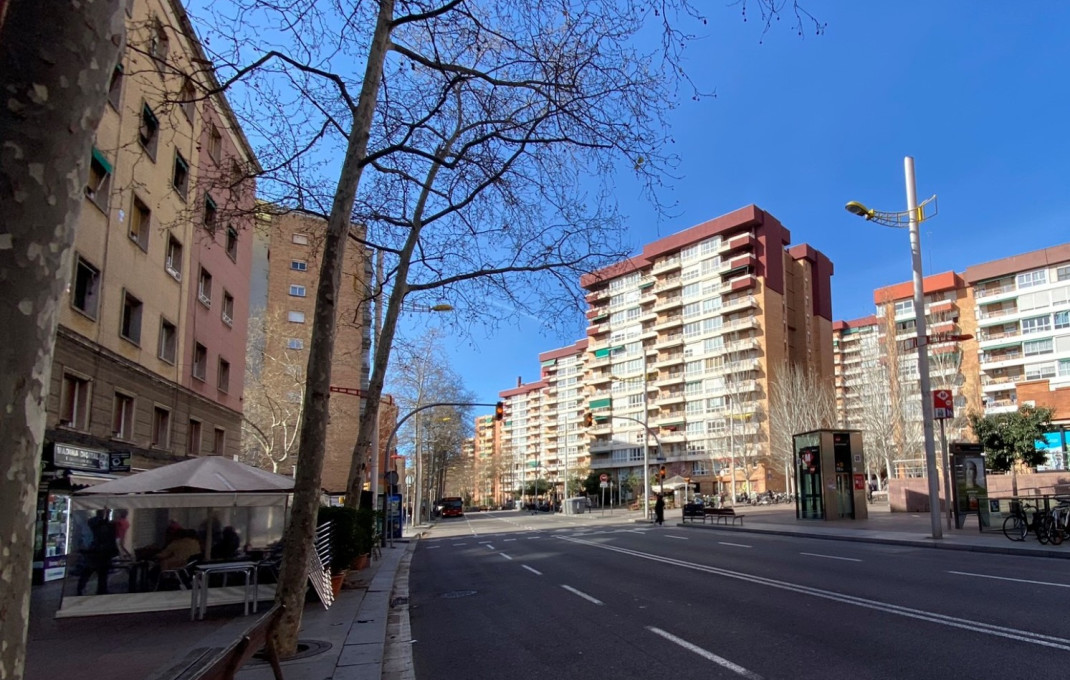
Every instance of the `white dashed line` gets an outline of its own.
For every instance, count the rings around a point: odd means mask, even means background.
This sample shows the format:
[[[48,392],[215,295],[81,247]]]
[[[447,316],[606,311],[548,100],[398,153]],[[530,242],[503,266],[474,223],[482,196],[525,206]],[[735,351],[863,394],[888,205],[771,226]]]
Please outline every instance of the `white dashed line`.
[[[761,676],[743,667],[667,632],[652,626],[648,626],[647,629],[669,641],[674,643],[715,663],[722,667],[750,680],[761,680]]]
[[[523,568],[537,575],[541,577],[542,573],[535,569],[527,565],[521,565]]]
[[[1021,579],[966,572],[954,571],[949,571],[948,573],[959,575],[971,576],[985,578],[1040,585],[1059,587],[1070,588],[1070,584],[1039,581],[1035,580]]]
[[[508,538],[503,540],[505,541],[504,542],[514,541],[518,539],[515,538]]]
[[[750,548],[753,546],[748,545],[728,542],[719,542],[720,545],[745,548]]]
[[[831,559],[844,561],[861,562],[861,559],[842,557],[803,552],[801,552],[800,555],[810,556],[827,559]]]
[[[680,540],[690,540],[686,537],[671,535],[664,535],[668,538],[670,538]]]
[[[513,560],[513,558],[505,553],[499,553],[500,555],[508,560]]]
[[[566,590],[570,592],[599,606],[603,605],[603,602],[595,598],[567,585],[562,584],[561,587]]]

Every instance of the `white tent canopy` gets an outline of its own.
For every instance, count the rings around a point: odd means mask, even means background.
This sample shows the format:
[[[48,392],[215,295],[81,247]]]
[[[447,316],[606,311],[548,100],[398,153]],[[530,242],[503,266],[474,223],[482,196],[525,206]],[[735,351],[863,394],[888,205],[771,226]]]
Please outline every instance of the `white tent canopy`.
[[[222,456],[206,456],[191,459],[86,488],[77,492],[78,495],[117,495],[126,494],[220,492],[227,493],[272,492],[278,493],[292,491],[294,484],[293,479],[243,464]]]
[[[685,479],[678,475],[667,479],[665,479],[663,483],[655,483],[651,486],[658,492],[663,492],[667,490],[676,490],[687,486]]]

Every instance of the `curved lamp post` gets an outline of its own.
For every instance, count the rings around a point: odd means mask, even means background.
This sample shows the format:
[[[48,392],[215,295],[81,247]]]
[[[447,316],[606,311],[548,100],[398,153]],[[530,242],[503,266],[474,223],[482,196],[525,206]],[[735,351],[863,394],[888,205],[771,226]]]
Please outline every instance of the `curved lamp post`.
[[[907,156],[904,160],[907,211],[885,212],[873,210],[856,201],[849,202],[844,206],[848,212],[885,226],[909,229],[912,254],[913,298],[915,315],[919,381],[921,396],[926,468],[928,483],[932,537],[937,540],[942,538],[939,486],[936,464],[933,420],[924,301],[923,279],[919,224],[937,214],[936,195],[932,196],[918,205],[913,157]],[[931,212],[926,216],[926,206],[931,206]]]

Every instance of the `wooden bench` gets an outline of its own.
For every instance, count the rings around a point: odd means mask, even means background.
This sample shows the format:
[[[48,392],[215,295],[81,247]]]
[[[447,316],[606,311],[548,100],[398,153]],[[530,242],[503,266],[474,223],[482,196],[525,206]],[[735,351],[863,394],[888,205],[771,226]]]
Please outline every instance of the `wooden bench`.
[[[242,632],[239,637],[219,646],[204,646],[193,649],[179,660],[151,676],[149,680],[232,680],[239,669],[263,647],[274,674],[275,680],[284,680],[278,657],[270,635],[286,609],[283,605],[277,604]]]
[[[705,515],[712,518],[714,522],[722,522],[726,524],[730,523],[735,524],[737,520],[741,526],[745,515],[741,514],[737,514],[733,508],[730,507],[726,508],[705,508]]]
[[[684,522],[689,521],[701,520],[704,524],[707,516],[704,510],[704,506],[699,504],[688,503],[683,505],[683,514],[682,518]]]

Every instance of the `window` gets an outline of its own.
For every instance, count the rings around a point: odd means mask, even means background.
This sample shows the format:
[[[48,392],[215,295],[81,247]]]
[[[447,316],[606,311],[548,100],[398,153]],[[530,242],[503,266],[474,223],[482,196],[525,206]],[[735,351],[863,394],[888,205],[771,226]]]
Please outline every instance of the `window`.
[[[87,430],[89,425],[90,383],[88,379],[71,374],[64,374],[61,396],[60,424],[74,429]]]
[[[194,119],[197,93],[192,81],[187,80],[184,84],[181,91],[179,105],[187,119],[192,123]]]
[[[231,260],[236,262],[238,251],[238,232],[235,228],[228,226],[226,234],[226,253]]]
[[[75,274],[71,303],[73,307],[92,319],[97,319],[99,300],[100,274],[98,269],[79,256],[76,263]]]
[[[1051,318],[1047,315],[1028,318],[1021,321],[1022,334],[1030,334],[1043,332],[1047,332],[1051,330]]]
[[[231,326],[233,325],[234,310],[234,297],[225,290],[223,295],[222,316],[222,320],[226,325]]]
[[[113,415],[112,436],[117,439],[126,440],[132,440],[134,432],[134,398],[126,394],[117,391],[115,395]]]
[[[1070,265],[1057,268],[1056,273],[1056,280],[1059,281],[1070,280]]]
[[[1060,359],[1058,362],[1058,372],[1059,376],[1064,377],[1070,376],[1070,359]]]
[[[217,387],[220,391],[225,393],[229,391],[230,371],[230,363],[226,360],[220,357],[218,364],[217,383]]]
[[[307,271],[307,262],[302,260],[291,260],[291,269],[297,271]]]
[[[300,245],[309,245],[309,239],[307,234],[303,234],[295,233],[292,237],[292,243]]]
[[[217,223],[218,212],[216,204],[212,197],[206,193],[204,202],[203,225],[209,232],[214,233]]]
[[[193,355],[192,376],[202,381],[206,379],[207,362],[208,352],[206,347],[199,343],[195,343],[195,346]]]
[[[151,218],[151,210],[134,194],[130,217],[129,236],[131,240],[139,246],[143,251],[147,251],[148,246]]]
[[[289,288],[289,292],[290,296],[299,297],[306,297],[306,289],[304,285],[291,284]]]
[[[288,311],[288,321],[295,323],[305,323],[305,316],[304,312],[296,311]]]
[[[1023,342],[1023,351],[1025,356],[1031,356],[1054,353],[1053,340],[1049,338],[1044,340],[1029,341]]]
[[[86,196],[96,205],[106,212],[109,202],[109,194],[112,166],[100,151],[95,148],[92,151],[89,177],[85,189]]]
[[[295,350],[302,350],[304,346],[303,340],[296,338],[289,338],[287,344],[288,349]]]
[[[158,357],[162,360],[173,365],[175,362],[177,335],[177,331],[176,326],[165,319],[161,318],[161,322],[158,345]]]
[[[169,40],[162,24],[157,21],[155,21],[153,36],[149,46],[149,56],[156,62],[157,68],[162,70],[165,64],[169,51]]]
[[[113,72],[109,83],[108,102],[117,112],[121,103],[121,97],[123,78],[123,68],[121,64],[117,64]]]
[[[224,454],[226,439],[225,434],[225,430],[221,428],[214,428],[214,453],[218,455]]]
[[[180,153],[176,152],[175,155],[172,185],[184,200],[187,196],[189,177],[189,167],[187,162]]]
[[[1053,317],[1054,319],[1054,329],[1064,329],[1070,327],[1070,311],[1059,311],[1054,313]]]
[[[198,300],[207,307],[210,307],[211,303],[212,281],[212,276],[207,270],[202,267],[200,271],[198,283]]]
[[[159,122],[156,116],[147,103],[144,103],[142,108],[140,125],[139,126],[139,142],[151,159],[155,160],[159,135]]]
[[[1017,286],[1019,289],[1042,285],[1046,284],[1046,270],[1038,270],[1036,271],[1028,272],[1017,274],[1016,278]]]
[[[169,235],[168,245],[166,253],[165,266],[166,271],[177,281],[181,281],[183,264],[183,246],[174,235]]]
[[[1056,364],[1052,363],[1047,363],[1031,366],[1027,366],[1025,370],[1025,380],[1032,380],[1049,379],[1056,376]]]
[[[170,433],[171,425],[170,420],[171,414],[169,410],[163,407],[155,406],[154,408],[151,446],[164,449],[169,448],[170,442]]]
[[[196,456],[200,454],[201,450],[202,430],[202,425],[200,421],[192,418],[188,422],[187,437],[187,451],[188,455]]]
[[[123,298],[123,307],[120,332],[121,337],[135,344],[140,344],[142,314],[143,306],[141,301],[124,289]]]
[[[911,299],[895,302],[894,307],[894,316],[900,316],[914,313],[914,300]]]
[[[222,149],[222,135],[217,127],[212,123],[209,134],[208,151],[210,157],[217,162],[220,160]]]

